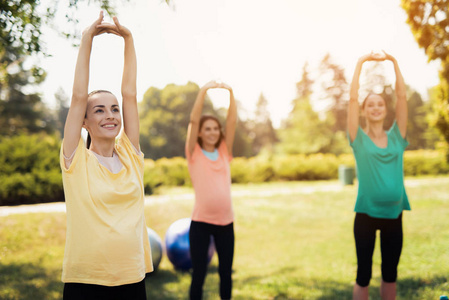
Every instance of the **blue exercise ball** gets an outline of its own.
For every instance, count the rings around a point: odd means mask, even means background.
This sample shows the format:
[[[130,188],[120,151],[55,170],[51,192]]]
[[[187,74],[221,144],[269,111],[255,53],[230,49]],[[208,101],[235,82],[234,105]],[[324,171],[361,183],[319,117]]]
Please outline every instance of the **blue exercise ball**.
[[[171,224],[166,233],[165,237],[165,241],[167,256],[173,265],[175,269],[183,271],[187,271],[191,269],[192,265],[190,253],[190,246],[189,235],[191,220],[190,218],[184,218],[178,220]],[[208,264],[211,260],[215,251],[214,243],[211,235],[211,240],[208,251]]]
[[[153,266],[155,272],[157,270],[162,258],[163,253],[162,242],[161,238],[159,236],[155,231],[148,227],[147,226],[147,230],[151,249],[151,253]]]

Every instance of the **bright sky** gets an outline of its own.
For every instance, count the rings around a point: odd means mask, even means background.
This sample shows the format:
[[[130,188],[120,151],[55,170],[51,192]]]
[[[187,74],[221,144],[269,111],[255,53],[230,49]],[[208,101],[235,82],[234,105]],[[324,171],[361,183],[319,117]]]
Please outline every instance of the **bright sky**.
[[[213,79],[219,79],[233,87],[235,96],[243,105],[247,112],[239,112],[244,117],[251,114],[261,93],[267,98],[272,119],[275,127],[287,116],[296,93],[295,85],[300,79],[304,63],[308,62],[310,71],[316,70],[325,53],[330,53],[335,62],[346,70],[346,77],[349,83],[358,57],[373,50],[383,49],[397,58],[406,82],[427,99],[427,89],[438,83],[438,62],[428,63],[423,50],[418,47],[405,20],[406,16],[400,5],[400,0],[326,0],[316,1],[294,0],[174,0],[175,10],[171,9],[161,0],[128,0],[130,2],[120,1],[117,10],[120,22],[133,31],[138,61],[138,101],[142,99],[144,92],[151,86],[162,88],[169,83],[184,84],[191,80],[200,86]],[[103,35],[95,39],[92,55],[90,89],[108,89],[119,97],[123,60],[123,41],[114,35]],[[67,95],[71,94],[74,69],[78,49],[71,47],[71,43],[50,31],[46,31],[47,51],[54,56],[40,60],[48,74],[42,89],[46,99],[51,99],[58,88],[62,87]],[[91,24],[98,17],[99,10],[83,6],[78,9],[79,31]],[[209,91],[215,106],[228,106],[226,90]],[[394,73],[390,62],[385,62],[386,77],[394,81]],[[67,27],[64,16],[59,16],[57,22],[59,28]]]

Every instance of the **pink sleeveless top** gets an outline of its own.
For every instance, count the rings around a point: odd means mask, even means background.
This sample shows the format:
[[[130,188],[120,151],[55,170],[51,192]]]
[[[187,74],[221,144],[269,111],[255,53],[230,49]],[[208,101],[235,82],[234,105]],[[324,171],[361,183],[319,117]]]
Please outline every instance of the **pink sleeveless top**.
[[[228,153],[226,144],[223,140],[218,148],[219,156],[217,160],[213,161],[206,157],[198,143],[197,143],[191,156],[187,148],[185,150],[188,163],[189,172],[195,193],[195,203],[192,216],[192,220],[202,222],[218,225],[227,225],[233,222],[234,218],[231,197],[231,188],[230,163],[232,156]]]

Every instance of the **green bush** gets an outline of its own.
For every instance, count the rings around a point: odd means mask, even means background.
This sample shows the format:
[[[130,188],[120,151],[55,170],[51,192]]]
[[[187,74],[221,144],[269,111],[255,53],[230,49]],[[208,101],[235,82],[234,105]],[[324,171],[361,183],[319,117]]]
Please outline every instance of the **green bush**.
[[[344,165],[348,166],[355,167],[355,159],[352,153],[350,154],[342,154],[338,156],[339,165]]]
[[[249,159],[250,164],[252,173],[250,179],[249,177],[248,182],[266,182],[276,180],[276,174],[273,165],[273,157],[260,157],[256,156]]]
[[[154,189],[158,187],[163,185],[168,186],[177,186],[190,185],[190,179],[188,171],[187,163],[185,159],[181,157],[169,158],[171,159],[163,158],[154,161],[150,159],[145,159],[144,185],[145,193],[150,194],[154,193]]]
[[[337,156],[333,154],[318,154],[308,155],[298,154],[300,155],[276,156],[273,161],[276,177],[281,180],[321,180],[337,178],[338,174],[338,167],[340,163]]]
[[[62,178],[59,163],[60,140],[56,137],[43,134],[37,134],[35,135],[20,135],[12,137],[0,137],[0,205],[13,205],[37,203],[60,201],[64,200],[63,193]]]
[[[231,181],[234,183],[250,183],[264,182],[271,181],[275,179],[275,173],[273,168],[272,159],[269,157],[263,157],[257,156],[249,158],[238,157],[233,159],[230,166],[231,170]]]
[[[60,201],[64,199],[59,159],[60,141],[58,137],[40,134],[38,135],[21,135],[13,137],[0,137],[0,205],[14,205]],[[236,157],[231,163],[231,179],[233,183],[264,182],[282,180],[288,181],[303,180],[325,180],[338,178],[338,165],[355,166],[353,154],[344,154],[337,156],[333,154],[313,154],[311,155],[262,155],[250,158]],[[191,185],[186,159],[178,156],[170,159],[164,158],[154,161],[150,159],[145,159],[144,186],[146,194],[152,194],[158,186],[178,186]],[[404,157],[404,175],[409,176],[426,175],[449,174],[449,165],[446,161],[444,151],[424,150],[416,150],[414,151],[406,151]]]
[[[426,175],[449,174],[449,166],[446,160],[444,151],[420,150],[416,150],[412,151],[406,151],[404,155],[404,174],[407,176]]]
[[[250,182],[252,173],[251,175],[248,164],[248,159],[243,157],[238,157],[233,159],[230,166],[231,176],[231,181],[234,183],[245,183]]]
[[[279,155],[269,156],[265,155],[248,158],[240,157],[235,157],[231,163],[231,179],[233,183],[250,183],[274,181],[323,180],[338,179],[338,166],[343,165],[355,167],[355,162],[353,154],[343,154],[339,155],[329,154],[312,154],[308,155],[299,154],[295,155]],[[145,175],[145,190],[147,194],[151,194],[156,187],[163,185],[173,186],[190,185],[190,180],[188,172],[186,160],[183,158],[178,157],[170,159],[165,158],[154,161],[146,158]],[[425,150],[416,150],[414,151],[406,151],[404,157],[404,173],[407,176],[426,175],[449,174],[449,166],[445,159],[445,155],[444,151]]]

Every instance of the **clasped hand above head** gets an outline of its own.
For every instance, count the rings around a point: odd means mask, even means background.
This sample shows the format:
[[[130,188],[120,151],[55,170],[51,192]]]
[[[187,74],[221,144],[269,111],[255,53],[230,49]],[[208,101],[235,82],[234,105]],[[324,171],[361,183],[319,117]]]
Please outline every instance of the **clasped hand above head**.
[[[105,33],[104,29],[98,27],[103,21],[104,18],[103,11],[100,11],[99,17],[89,26],[83,30],[82,34],[83,36],[87,36],[92,38],[98,35]]]
[[[104,31],[102,32],[110,33],[126,38],[131,37],[132,35],[130,30],[124,26],[121,25],[116,16],[114,16],[113,19],[114,24],[105,22],[103,21],[101,24],[97,25],[98,30],[99,29]]]
[[[210,81],[203,86],[204,90],[205,89],[222,88],[230,91],[233,89],[230,86],[225,83],[221,82],[218,82],[213,80],[211,81]]]
[[[393,61],[394,59],[394,57],[383,50],[382,49],[382,53],[377,53],[372,51],[371,53],[365,55],[360,58],[361,61],[382,61],[389,60]]]
[[[103,11],[101,11],[99,17],[93,24],[88,27],[83,31],[83,35],[86,35],[92,37],[100,35],[104,33],[110,33],[125,38],[125,39],[132,36],[131,31],[126,27],[121,25],[116,16],[113,17],[113,23],[109,23],[104,21],[104,16]]]

